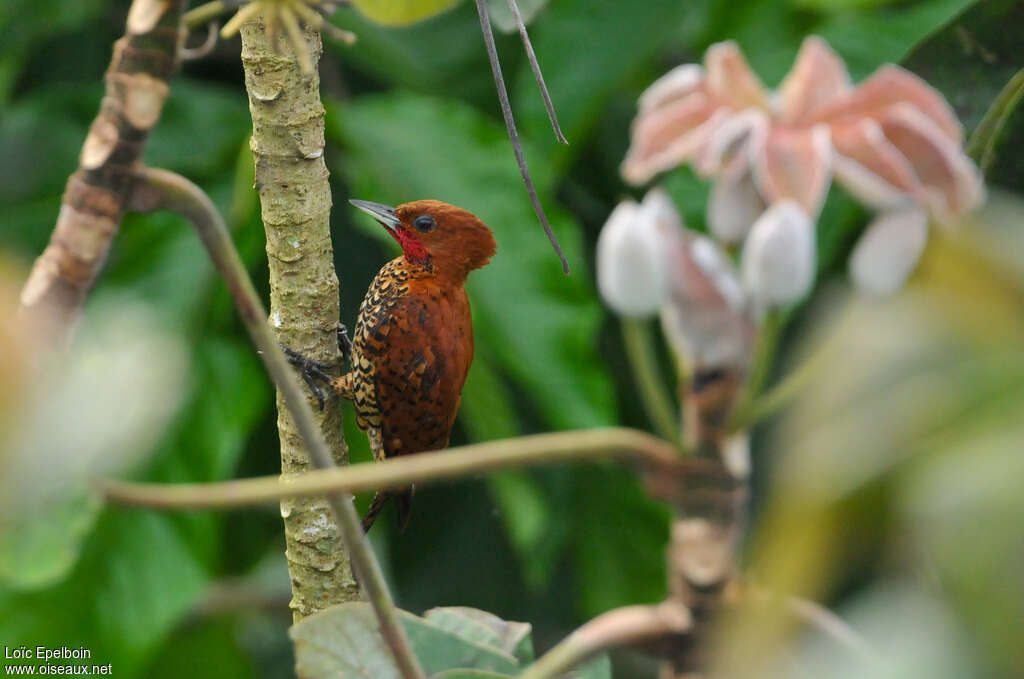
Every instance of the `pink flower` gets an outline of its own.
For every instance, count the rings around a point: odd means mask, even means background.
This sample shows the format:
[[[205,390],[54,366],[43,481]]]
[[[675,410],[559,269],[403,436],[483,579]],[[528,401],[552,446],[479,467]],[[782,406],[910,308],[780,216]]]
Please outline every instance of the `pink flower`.
[[[764,88],[734,42],[714,44],[705,55],[704,65],[681,65],[658,80],[641,96],[630,147],[622,166],[623,177],[632,184],[643,184],[662,172],[687,162],[703,175],[715,178],[707,212],[711,234],[725,242],[742,242],[759,215],[769,206],[792,200],[815,222],[833,177],[867,206],[882,213],[858,245],[851,270],[856,283],[873,292],[887,292],[899,287],[912,269],[923,247],[919,227],[929,214],[943,221],[962,214],[976,205],[983,195],[980,174],[963,152],[963,133],[958,120],[941,95],[912,73],[893,65],[884,66],[855,88],[842,61],[820,37],[806,38],[793,68],[774,93]]]

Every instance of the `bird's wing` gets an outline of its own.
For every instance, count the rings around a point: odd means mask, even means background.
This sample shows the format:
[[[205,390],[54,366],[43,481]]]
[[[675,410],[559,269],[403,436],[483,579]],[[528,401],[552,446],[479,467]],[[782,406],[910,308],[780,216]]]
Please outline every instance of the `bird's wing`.
[[[472,338],[467,309],[465,315],[455,308],[447,297],[434,297],[428,294],[409,294],[396,301],[386,319],[376,331],[387,340],[381,345],[387,349],[373,355],[375,392],[380,415],[382,438],[386,454],[391,456],[446,447],[455,417],[462,388],[472,356]]]

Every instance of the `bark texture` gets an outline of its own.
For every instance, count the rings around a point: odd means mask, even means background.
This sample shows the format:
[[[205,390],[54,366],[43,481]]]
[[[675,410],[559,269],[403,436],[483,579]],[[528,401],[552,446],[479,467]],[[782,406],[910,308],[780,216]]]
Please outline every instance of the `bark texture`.
[[[324,157],[324,110],[319,95],[319,80],[315,70],[310,77],[304,76],[290,42],[281,39],[276,51],[270,43],[265,24],[259,18],[241,26],[243,64],[253,126],[251,145],[255,162],[255,177],[266,235],[271,288],[269,316],[281,343],[319,360],[336,363],[340,360],[336,332],[339,316],[339,285],[334,269],[329,217],[332,201]],[[296,621],[334,604],[354,600],[360,595],[327,498],[300,498],[281,502],[293,598],[290,604]],[[311,469],[310,459],[279,391],[277,404],[283,480]],[[338,464],[348,463],[337,396],[331,394],[322,410],[315,410],[324,435]],[[303,29],[303,36],[315,67],[322,50],[319,33]]]
[[[746,528],[749,464],[748,436],[746,432],[730,434],[727,429],[727,422],[743,383],[744,369],[734,368],[697,369],[683,387],[683,412],[685,444],[698,458],[711,464],[703,479],[697,479],[700,488],[682,489],[675,501],[676,517],[673,521],[667,556],[670,598],[684,605],[692,615],[692,631],[671,653],[671,660],[662,671],[661,679],[681,679],[702,676],[708,667],[708,637],[717,613],[723,605],[727,588],[737,575],[738,550]]]
[[[42,326],[41,330],[56,343],[62,343],[69,337],[90,290],[106,259],[134,185],[133,168],[139,160],[150,131],[157,122],[169,91],[168,81],[177,66],[181,15],[186,2],[182,0],[134,0],[128,13],[125,35],[114,44],[112,60],[105,77],[106,89],[98,114],[91,126],[80,155],[79,166],[68,180],[56,225],[47,248],[36,261],[21,294],[22,315]]]

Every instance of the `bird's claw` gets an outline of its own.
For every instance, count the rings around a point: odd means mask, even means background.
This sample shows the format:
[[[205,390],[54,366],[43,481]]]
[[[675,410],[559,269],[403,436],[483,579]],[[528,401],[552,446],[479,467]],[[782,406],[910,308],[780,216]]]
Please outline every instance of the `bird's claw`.
[[[347,328],[344,323],[339,322],[337,326],[337,335],[338,345],[344,365],[349,365],[352,357],[352,342],[348,334]]]
[[[332,368],[329,364],[309,358],[283,345],[281,346],[290,363],[298,369],[305,382],[316,399],[320,410],[324,409],[326,399],[320,383],[330,383],[334,378],[327,372]]]

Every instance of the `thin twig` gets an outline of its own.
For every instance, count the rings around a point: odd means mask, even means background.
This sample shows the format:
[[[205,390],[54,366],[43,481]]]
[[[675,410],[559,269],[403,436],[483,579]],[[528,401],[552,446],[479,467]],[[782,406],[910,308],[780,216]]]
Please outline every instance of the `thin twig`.
[[[143,168],[137,171],[140,184],[133,198],[133,207],[146,210],[165,209],[176,212],[192,223],[216,267],[223,276],[243,322],[272,379],[282,394],[310,454],[314,466],[320,469],[334,469],[333,459],[304,394],[267,320],[267,314],[231,238],[229,231],[209,197],[197,186],[180,175],[161,169]],[[364,536],[350,493],[336,492],[328,495],[361,583],[377,615],[382,635],[389,646],[404,679],[424,679],[424,675],[399,622],[397,612],[378,563]]]
[[[569,144],[561,130],[551,98],[545,82],[524,22],[517,4],[516,0],[506,0],[520,35],[528,61],[539,89],[551,124],[557,141],[563,144]]]
[[[486,0],[475,0],[484,39],[505,123],[520,171],[535,212],[550,242],[561,262],[564,274],[568,275],[570,271],[567,259],[547,218],[538,196],[528,169],[514,119],[502,73],[486,4]]]
[[[241,4],[241,0],[212,0],[212,1],[196,7],[185,13],[182,20],[185,27],[190,30],[196,29],[230,11],[238,8]]]
[[[183,44],[179,49],[179,58],[183,61],[189,61],[201,59],[209,55],[215,47],[217,42],[219,31],[219,23],[216,21],[211,21],[207,27],[207,36],[202,44],[194,47],[188,47]]]
[[[677,469],[689,462],[681,458],[677,449],[669,443],[644,432],[623,428],[609,428],[535,435],[464,446],[322,471],[312,471],[284,482],[277,476],[203,484],[152,484],[108,480],[103,482],[102,489],[108,501],[126,505],[171,509],[224,508],[264,503],[287,497],[312,496],[341,491],[352,493],[460,477],[527,465],[553,464],[610,457],[630,458],[647,467],[660,470]]]
[[[650,323],[644,320],[625,318],[622,321],[622,334],[626,354],[645,409],[651,422],[662,437],[674,442],[680,441],[680,434],[678,424],[678,410],[669,394],[657,365]]]
[[[519,675],[518,679],[555,679],[602,650],[623,645],[644,644],[689,633],[692,628],[692,617],[687,609],[673,600],[652,606],[631,606],[615,609],[590,620],[545,654],[535,663]]]

